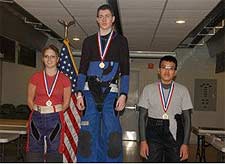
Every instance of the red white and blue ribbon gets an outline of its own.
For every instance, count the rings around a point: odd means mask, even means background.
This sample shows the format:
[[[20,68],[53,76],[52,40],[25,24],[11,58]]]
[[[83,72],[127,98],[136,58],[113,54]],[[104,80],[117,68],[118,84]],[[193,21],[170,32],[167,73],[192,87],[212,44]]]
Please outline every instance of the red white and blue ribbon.
[[[102,47],[100,35],[100,32],[98,32],[98,43],[99,51],[101,59],[102,63],[103,62],[106,55],[106,51],[107,52],[112,39],[113,30],[112,30],[109,37],[107,41],[107,43],[105,47],[103,53],[102,51]]]
[[[160,82],[158,82],[158,86],[160,95],[161,102],[163,107],[163,109],[165,112],[166,113],[169,107],[172,97],[174,89],[174,82],[172,82],[171,86],[170,86],[167,98],[165,99],[164,91],[163,90],[162,83]]]
[[[44,70],[43,72],[44,76],[44,80],[46,92],[49,98],[51,96],[56,84],[58,78],[59,72],[59,70],[58,70],[55,76],[52,86],[49,87],[48,85],[46,72]]]

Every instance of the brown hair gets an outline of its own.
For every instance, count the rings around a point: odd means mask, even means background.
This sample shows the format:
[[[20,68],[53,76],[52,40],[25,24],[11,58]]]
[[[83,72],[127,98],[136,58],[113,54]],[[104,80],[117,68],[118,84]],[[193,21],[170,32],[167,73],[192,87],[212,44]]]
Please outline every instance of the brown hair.
[[[57,56],[59,57],[59,51],[57,47],[52,44],[51,44],[47,46],[42,49],[42,57],[44,57],[44,55],[46,51],[46,50],[50,49],[54,51]]]
[[[112,16],[114,16],[114,12],[112,6],[111,6],[108,4],[104,4],[100,6],[97,10],[97,18],[99,15],[99,11],[102,10],[109,10],[111,12]]]

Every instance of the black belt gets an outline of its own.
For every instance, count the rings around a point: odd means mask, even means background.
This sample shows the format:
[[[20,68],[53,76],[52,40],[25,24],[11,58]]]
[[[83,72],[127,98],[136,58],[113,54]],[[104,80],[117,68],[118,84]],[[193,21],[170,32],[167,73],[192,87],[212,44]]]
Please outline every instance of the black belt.
[[[92,82],[96,82],[102,87],[109,87],[110,84],[116,84],[116,80],[112,79],[114,80],[108,81],[102,81],[96,76],[87,76],[86,80],[88,83]]]
[[[169,126],[169,120],[163,119],[158,119],[150,117],[148,117],[148,126]]]

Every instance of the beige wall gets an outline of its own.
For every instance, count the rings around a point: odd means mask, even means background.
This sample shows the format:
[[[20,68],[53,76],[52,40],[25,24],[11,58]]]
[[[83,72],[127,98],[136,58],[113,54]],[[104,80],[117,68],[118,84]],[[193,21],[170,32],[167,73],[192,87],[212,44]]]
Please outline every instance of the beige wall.
[[[27,94],[27,86],[29,78],[32,74],[38,70],[40,70],[42,66],[40,59],[40,54],[38,54],[36,58],[37,58],[37,68],[30,67],[18,64],[5,62],[2,62],[2,103],[1,101],[2,104],[7,103],[11,103],[15,105],[16,106],[20,104],[26,104]]]
[[[24,104],[26,104],[26,96],[28,80],[31,75],[37,70],[31,67],[27,67],[22,65],[19,65],[12,63],[3,62],[3,67],[2,92],[2,104],[7,103],[11,103],[15,105]]]
[[[181,66],[178,71],[178,76],[176,80],[188,87],[190,91],[193,102],[194,104],[194,80],[197,79],[216,79],[217,81],[217,100],[216,111],[196,111],[194,110],[192,115],[193,121],[193,125],[196,126],[207,126],[220,127],[225,128],[224,119],[225,108],[224,104],[225,90],[225,80],[224,82],[225,73],[221,73],[215,74],[216,60],[216,58],[210,58],[208,52],[207,48],[203,47],[197,47],[199,48],[191,49],[181,49],[177,51],[177,57],[179,61],[180,66]]]
[[[179,68],[178,75],[176,80],[188,87],[190,91],[193,102],[194,104],[194,80],[197,79],[216,79],[217,81],[217,100],[216,111],[196,111],[194,110],[192,114],[192,125],[198,127],[200,126],[205,127],[212,127],[225,128],[225,102],[225,73],[221,73],[215,74],[216,60],[216,58],[211,58],[208,53],[208,51],[206,47],[198,47],[194,49],[181,49],[177,50],[177,57],[179,61],[179,63],[181,67]],[[196,140],[196,136],[192,134],[191,140],[192,144]]]

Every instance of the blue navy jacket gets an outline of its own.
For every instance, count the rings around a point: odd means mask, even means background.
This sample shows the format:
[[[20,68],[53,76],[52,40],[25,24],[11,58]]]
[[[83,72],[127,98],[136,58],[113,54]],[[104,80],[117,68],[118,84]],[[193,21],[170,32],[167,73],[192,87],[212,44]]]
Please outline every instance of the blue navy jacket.
[[[129,71],[130,67],[129,62],[129,52],[127,38],[115,32],[113,32],[112,39],[105,57],[104,62],[105,66],[103,69],[98,66],[101,61],[98,44],[98,35],[97,33],[93,35],[88,37],[84,40],[82,48],[82,52],[77,83],[77,91],[83,91],[85,83],[87,76],[95,76],[103,82],[116,81],[120,78],[120,87],[119,94],[123,94],[127,95],[128,94],[129,86]]]

